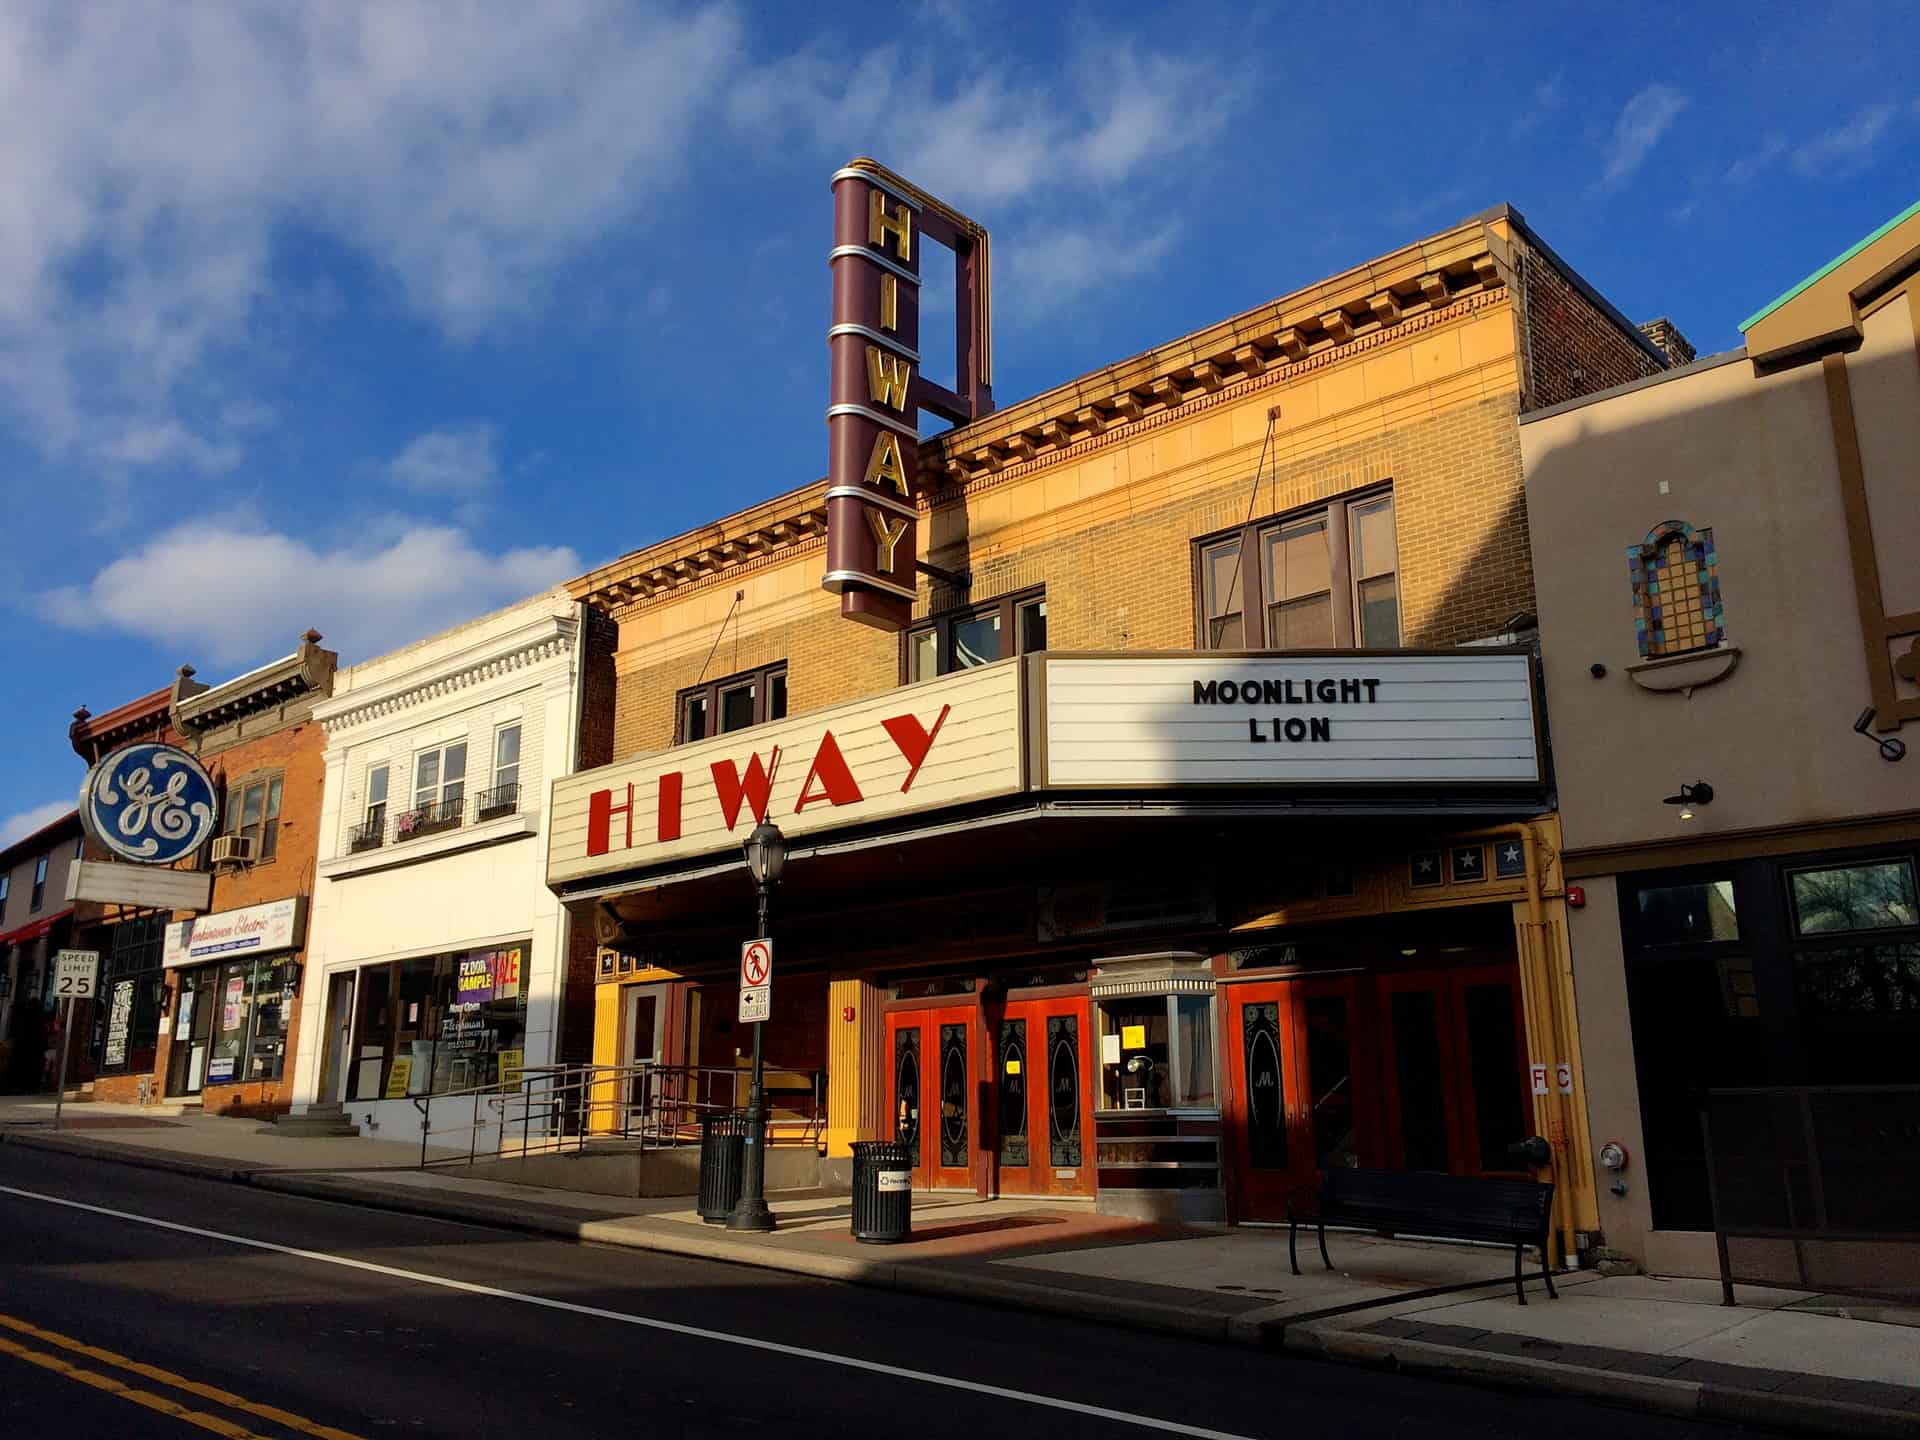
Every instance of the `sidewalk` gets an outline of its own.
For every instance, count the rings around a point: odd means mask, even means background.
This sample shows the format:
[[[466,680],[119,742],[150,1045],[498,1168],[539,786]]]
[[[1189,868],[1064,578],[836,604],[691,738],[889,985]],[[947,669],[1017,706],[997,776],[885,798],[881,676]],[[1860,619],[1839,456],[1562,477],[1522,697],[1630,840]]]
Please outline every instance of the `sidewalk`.
[[[418,1149],[387,1140],[282,1138],[248,1122],[190,1115],[156,1118],[125,1107],[69,1106],[70,1129],[56,1137],[29,1106],[0,1103],[0,1141],[231,1180],[265,1189],[567,1238],[790,1271],[841,1281],[1040,1311],[1504,1386],[1576,1394],[1642,1409],[1828,1434],[1920,1436],[1920,1328],[1850,1317],[1851,1302],[1791,1291],[1740,1290],[1738,1307],[1721,1307],[1717,1282],[1571,1274],[1555,1277],[1562,1299],[1548,1300],[1535,1272],[1524,1308],[1512,1297],[1510,1252],[1330,1235],[1336,1272],[1325,1272],[1312,1243],[1301,1247],[1302,1276],[1290,1274],[1284,1229],[1183,1230],[1093,1214],[1091,1206],[916,1194],[912,1242],[868,1247],[851,1241],[848,1198],[809,1190],[770,1197],[781,1228],[769,1236],[744,1236],[701,1224],[688,1199],[637,1200],[455,1177],[416,1169]]]

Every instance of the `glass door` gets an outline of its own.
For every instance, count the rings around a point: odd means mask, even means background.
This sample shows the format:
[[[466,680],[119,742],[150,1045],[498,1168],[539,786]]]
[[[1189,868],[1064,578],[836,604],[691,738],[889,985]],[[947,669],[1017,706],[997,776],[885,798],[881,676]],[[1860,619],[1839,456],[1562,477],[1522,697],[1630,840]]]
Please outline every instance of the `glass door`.
[[[973,1163],[978,1132],[974,1101],[979,1064],[973,1037],[975,1007],[903,1011],[888,1016],[888,1107],[895,1137],[916,1148],[915,1188],[976,1188]]]
[[[1292,982],[1278,981],[1222,987],[1226,1023],[1224,1036],[1231,1093],[1226,1115],[1235,1215],[1242,1220],[1284,1220],[1292,1192],[1311,1185],[1311,1167],[1296,1131],[1299,1104]]]
[[[1376,1064],[1372,1051],[1367,999],[1355,977],[1292,981],[1302,1134],[1315,1178],[1333,1168],[1358,1168],[1376,1164],[1377,1110]]]
[[[345,1098],[343,1086],[345,1059],[350,1045],[355,981],[354,972],[338,972],[328,976],[328,983],[322,1068],[316,1101],[323,1105],[337,1103]]]
[[[667,986],[629,987],[623,989],[622,1063],[629,1067],[655,1067],[661,1062],[665,1037],[664,1019]],[[658,1133],[662,1117],[654,1113],[654,1097],[658,1091],[658,1077],[649,1069],[630,1071],[627,1083],[627,1127],[638,1126],[648,1133]]]
[[[1526,1091],[1527,1066],[1517,969],[1509,964],[1396,974],[1380,978],[1382,1073],[1386,1093],[1385,1162],[1395,1168],[1465,1174],[1518,1174],[1506,1150],[1528,1133],[1531,1120]]]
[[[1095,1172],[1087,1146],[1092,1133],[1091,1040],[1087,999],[1070,996],[1052,999],[1012,1002],[991,1026],[995,1039],[992,1090],[997,1188],[1001,1194],[1094,1194]]]
[[[169,1096],[188,1096],[200,1094],[206,1082],[214,1018],[214,981],[218,966],[180,973],[172,1021],[167,1090]]]

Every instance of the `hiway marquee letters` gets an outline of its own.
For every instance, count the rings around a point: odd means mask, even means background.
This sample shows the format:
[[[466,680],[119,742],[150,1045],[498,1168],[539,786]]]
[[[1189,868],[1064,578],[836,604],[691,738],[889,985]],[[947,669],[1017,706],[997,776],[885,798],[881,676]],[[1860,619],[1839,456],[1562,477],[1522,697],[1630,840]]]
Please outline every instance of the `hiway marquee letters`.
[[[767,819],[780,765],[789,758],[781,746],[775,744],[764,757],[756,748],[743,768],[733,756],[709,762],[707,776],[729,832],[741,826],[746,811],[748,825]],[[797,815],[816,805],[850,806],[867,799],[831,728],[822,733],[791,811]],[[909,793],[951,712],[952,705],[943,705],[928,724],[910,712],[881,719],[878,725],[909,767],[898,791]],[[613,847],[615,818],[623,820],[623,849],[634,847],[635,786],[629,781],[620,800],[610,788],[589,794],[586,851],[589,856],[606,855]],[[656,843],[665,844],[680,840],[687,772],[673,769],[656,775]]]

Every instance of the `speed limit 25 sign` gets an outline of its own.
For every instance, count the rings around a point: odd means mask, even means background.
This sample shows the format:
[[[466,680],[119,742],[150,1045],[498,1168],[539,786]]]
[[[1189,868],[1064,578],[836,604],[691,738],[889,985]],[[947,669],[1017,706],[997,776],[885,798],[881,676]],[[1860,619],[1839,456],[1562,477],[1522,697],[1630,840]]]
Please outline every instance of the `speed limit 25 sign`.
[[[99,959],[99,952],[92,950],[62,949],[55,954],[55,999],[92,999],[96,993]]]

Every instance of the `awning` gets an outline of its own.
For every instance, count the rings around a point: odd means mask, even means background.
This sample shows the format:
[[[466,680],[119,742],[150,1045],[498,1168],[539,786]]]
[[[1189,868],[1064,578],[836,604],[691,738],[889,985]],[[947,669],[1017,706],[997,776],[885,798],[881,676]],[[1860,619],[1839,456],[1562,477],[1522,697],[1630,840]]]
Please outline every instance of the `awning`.
[[[57,923],[73,914],[73,907],[42,917],[12,931],[0,934],[0,946],[29,943],[49,933]]]

